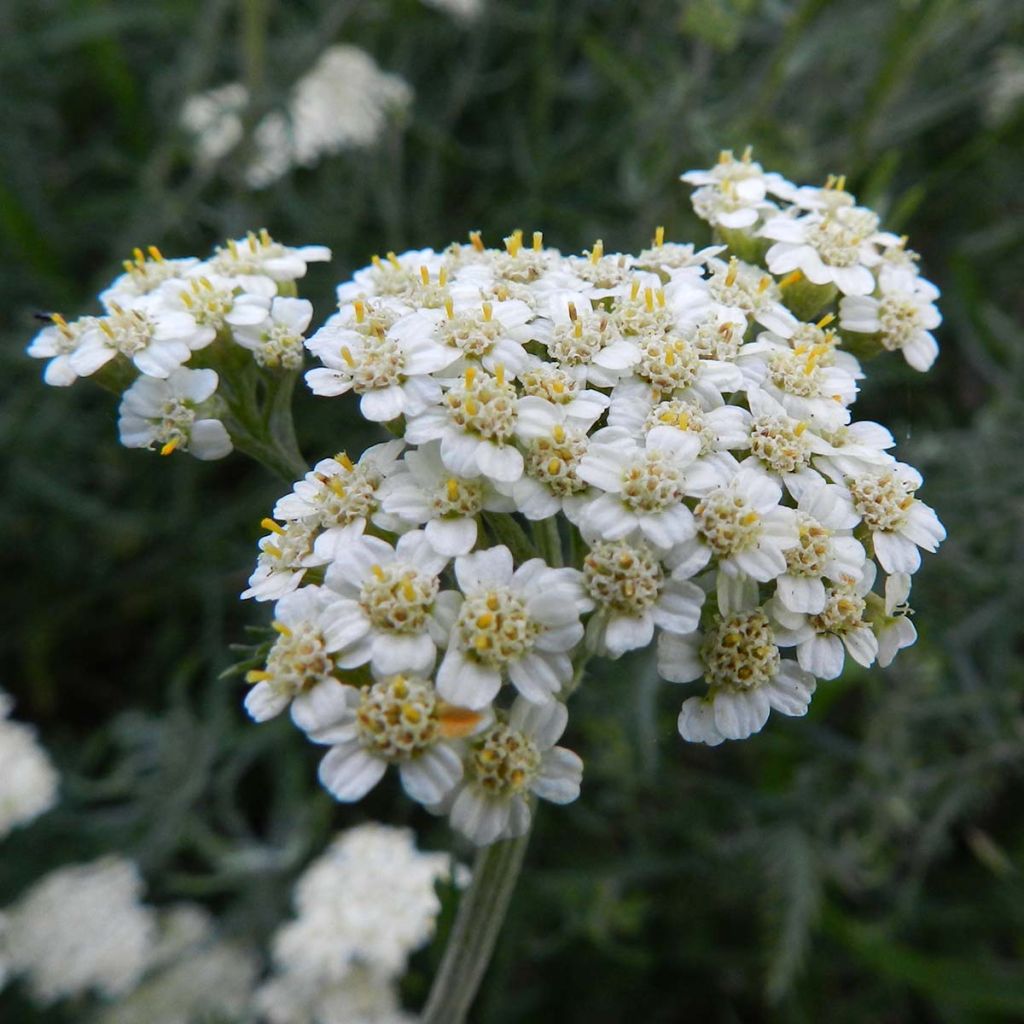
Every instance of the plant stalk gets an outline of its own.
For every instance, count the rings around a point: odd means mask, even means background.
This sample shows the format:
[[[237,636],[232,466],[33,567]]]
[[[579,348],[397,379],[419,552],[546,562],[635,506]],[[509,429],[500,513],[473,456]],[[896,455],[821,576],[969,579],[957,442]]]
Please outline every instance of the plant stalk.
[[[420,1019],[422,1024],[463,1024],[476,995],[489,963],[519,875],[530,834],[529,830],[521,836],[496,843],[479,851],[474,864],[472,881],[462,897],[442,961]]]

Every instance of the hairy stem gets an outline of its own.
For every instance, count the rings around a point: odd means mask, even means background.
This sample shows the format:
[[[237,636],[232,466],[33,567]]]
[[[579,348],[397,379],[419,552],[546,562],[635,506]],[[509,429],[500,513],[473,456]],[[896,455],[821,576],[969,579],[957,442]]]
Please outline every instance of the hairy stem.
[[[463,894],[443,958],[421,1017],[421,1024],[463,1024],[488,966],[520,872],[530,832],[521,836],[482,848],[477,855],[469,888]]]

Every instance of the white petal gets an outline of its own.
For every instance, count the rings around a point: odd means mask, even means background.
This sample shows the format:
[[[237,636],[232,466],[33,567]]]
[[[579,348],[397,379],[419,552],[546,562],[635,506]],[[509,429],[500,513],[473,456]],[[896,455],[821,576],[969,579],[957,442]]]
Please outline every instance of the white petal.
[[[439,744],[424,751],[418,756],[400,765],[400,776],[403,787],[410,798],[426,806],[437,804],[445,799],[462,778],[463,768],[461,759],[449,745]]]
[[[318,774],[322,784],[338,801],[353,802],[360,799],[375,786],[385,772],[387,765],[385,761],[368,753],[356,740],[332,748],[321,761]]]

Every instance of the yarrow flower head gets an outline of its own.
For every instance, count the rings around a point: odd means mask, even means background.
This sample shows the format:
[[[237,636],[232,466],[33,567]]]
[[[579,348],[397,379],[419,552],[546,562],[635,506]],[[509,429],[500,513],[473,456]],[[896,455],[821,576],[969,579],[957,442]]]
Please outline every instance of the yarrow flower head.
[[[477,230],[463,243],[375,256],[336,289],[337,309],[317,330],[296,285],[327,250],[283,245],[262,230],[228,241],[204,261],[139,253],[105,294],[102,312],[71,321],[54,314],[29,348],[57,386],[91,374],[122,394],[124,444],[215,458],[237,448],[295,481],[266,518],[246,596],[273,605],[272,633],[247,664],[247,711],[259,722],[283,713],[324,751],[319,780],[341,802],[361,799],[392,769],[404,790],[479,845],[524,833],[535,797],[565,804],[579,795],[583,761],[558,743],[590,657],[618,658],[656,645],[659,671],[667,681],[705,685],[683,701],[677,727],[685,740],[713,744],[750,737],[771,714],[803,715],[819,681],[836,677],[846,660],[885,666],[917,637],[906,606],[911,576],[945,536],[937,515],[918,496],[922,476],[895,457],[891,432],[854,414],[869,355],[899,351],[916,370],[935,359],[938,290],[921,276],[914,254],[834,176],[820,188],[798,187],[754,160],[726,152],[712,168],[683,175],[716,238],[705,248],[666,239],[662,228],[639,254],[614,252],[598,239],[579,255],[565,255],[519,228],[490,248]],[[357,403],[364,420],[392,436],[355,458],[328,448],[311,469],[298,450],[287,411],[288,391],[300,373],[318,401]],[[274,990],[286,1007],[292,981]]]

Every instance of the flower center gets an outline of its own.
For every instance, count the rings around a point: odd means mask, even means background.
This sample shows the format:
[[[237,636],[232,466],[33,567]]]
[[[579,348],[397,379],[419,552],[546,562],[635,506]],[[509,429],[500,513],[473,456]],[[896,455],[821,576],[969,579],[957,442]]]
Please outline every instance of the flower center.
[[[585,431],[556,425],[550,436],[533,439],[526,445],[525,460],[525,469],[528,474],[548,486],[556,495],[565,496],[581,492],[587,489],[587,483],[578,476],[577,469],[580,461],[587,450],[587,439]]]
[[[504,723],[499,723],[489,730],[480,743],[474,746],[468,761],[468,768],[477,783],[492,796],[511,796],[525,791],[536,777],[541,766],[541,755],[534,742],[522,733],[514,730]]]
[[[797,517],[799,544],[785,551],[788,572],[795,576],[818,578],[823,575],[828,561],[831,556],[831,548],[830,539],[833,532],[808,514],[798,512]]]
[[[750,446],[752,454],[777,473],[793,473],[807,466],[810,462],[811,452],[806,423],[785,417],[767,415],[753,419],[750,430]]]
[[[381,475],[372,468],[362,465],[354,465],[348,472],[334,474],[316,473],[317,488],[309,501],[318,508],[320,523],[324,528],[347,524],[359,518],[368,519],[378,509],[377,490],[381,482]],[[344,469],[347,461],[346,456],[338,459]]]
[[[287,369],[299,369],[303,362],[303,338],[292,331],[287,325],[280,323],[273,323],[269,328],[261,333],[261,345],[254,353],[255,360],[259,365],[267,367],[281,367]]]
[[[276,621],[274,625],[279,634],[267,658],[266,672],[273,686],[291,694],[297,694],[330,677],[334,666],[320,633],[312,624],[305,622],[289,627]]]
[[[456,625],[461,648],[486,666],[493,668],[501,667],[523,656],[532,649],[539,627],[528,616],[525,605],[520,597],[507,588],[497,588],[468,597],[463,604]]]
[[[270,565],[272,570],[288,570],[300,567],[303,560],[312,553],[314,536],[317,532],[317,527],[302,520],[291,520],[275,528],[272,535],[265,538],[260,545],[259,565]]]
[[[664,290],[647,287],[641,291],[637,283],[634,283],[632,294],[627,298],[616,303],[612,316],[616,325],[624,335],[651,335],[656,337],[663,334],[673,326],[673,313],[666,305]]]
[[[922,331],[922,319],[919,307],[913,300],[901,295],[892,295],[881,298],[879,316],[882,343],[887,350],[892,351],[902,348],[916,337]]]
[[[689,387],[695,380],[700,367],[700,360],[697,352],[681,338],[663,334],[645,336],[640,340],[641,358],[636,368],[637,375],[646,380],[654,387],[666,393]]]
[[[438,577],[421,574],[413,567],[400,563],[394,563],[386,566],[374,565],[361,587],[360,604],[374,626],[383,630],[401,633],[420,632],[425,626],[439,588]]]
[[[468,356],[479,358],[490,353],[496,343],[503,335],[504,329],[501,323],[493,319],[491,304],[485,303],[481,313],[457,313],[440,323],[437,330],[439,342],[457,349]]]
[[[641,452],[636,460],[623,471],[622,501],[632,512],[657,513],[682,501],[681,470],[672,457],[661,451],[655,449]]]
[[[140,310],[126,309],[111,303],[111,314],[99,320],[99,327],[107,337],[110,345],[119,352],[130,358],[147,347],[153,340],[156,325],[148,315]]]
[[[779,651],[774,642],[774,635],[766,617],[760,610],[741,613],[719,620],[701,645],[700,653],[705,669],[705,677],[710,687],[718,687],[739,692],[755,690],[771,680],[778,671],[781,659]]]
[[[583,568],[585,585],[590,595],[602,605],[632,617],[640,616],[658,600],[664,580],[664,573],[658,560],[649,547],[625,541],[611,542],[602,541],[594,545],[585,557]]]
[[[714,320],[702,322],[693,330],[688,339],[693,350],[702,358],[731,362],[735,359],[743,342],[745,327],[732,322],[719,323]]]
[[[543,398],[555,404],[566,404],[574,399],[581,386],[577,380],[561,367],[545,364],[523,373],[520,379],[524,394]]]
[[[363,690],[356,716],[361,742],[374,753],[390,760],[408,760],[432,745],[439,737],[438,702],[433,685],[428,681],[414,677],[395,676],[391,679],[374,683]]]
[[[218,247],[211,263],[216,272],[226,276],[249,275],[258,275],[264,272],[264,261],[279,258],[285,254],[285,248],[281,243],[275,242],[266,230],[261,230],[259,234],[249,232],[245,242],[240,246],[233,240],[228,241],[227,248]]]
[[[227,314],[231,312],[234,305],[234,288],[216,288],[209,279],[203,277],[191,281],[188,290],[183,290],[179,293],[182,303],[198,324],[220,330],[224,327]]]
[[[889,472],[877,474],[869,474],[854,478],[848,484],[856,510],[870,530],[888,532],[899,530],[906,522],[908,513],[914,501],[914,489]]]
[[[708,281],[709,291],[713,299],[723,305],[738,308],[748,315],[754,314],[767,305],[781,302],[781,291],[771,276],[751,266],[730,259],[729,265],[717,267]]]
[[[832,633],[841,634],[863,626],[863,616],[866,606],[865,600],[850,587],[838,587],[828,590],[825,607],[821,613],[809,617],[809,622],[817,633]]]
[[[697,528],[715,554],[721,557],[727,557],[748,549],[756,545],[761,534],[761,518],[743,495],[729,487],[721,487],[709,493],[694,509]]]
[[[516,393],[513,385],[505,380],[502,372],[496,377],[470,369],[466,372],[463,384],[453,388],[444,396],[452,422],[466,432],[477,434],[484,439],[504,443],[512,440],[516,419]]]
[[[814,398],[821,396],[823,383],[822,372],[818,364],[821,357],[832,351],[826,345],[811,349],[808,353],[799,353],[793,350],[780,350],[771,353],[768,359],[769,378],[772,384],[780,390],[797,397]]]
[[[839,207],[828,212],[809,227],[806,240],[817,252],[824,263],[837,267],[849,267],[859,264],[861,246],[878,228],[878,217],[869,210],[848,207]]]
[[[578,310],[570,303],[570,323],[556,323],[547,350],[559,362],[568,365],[588,364],[599,352],[618,338],[618,334],[606,311]]]
[[[401,383],[405,362],[404,354],[395,341],[382,333],[374,333],[367,338],[358,355],[354,355],[346,345],[342,347],[341,354],[347,366],[353,382],[353,388],[356,393],[361,394],[371,390],[389,387]]]
[[[469,518],[478,514],[483,506],[483,484],[478,481],[450,477],[445,482],[442,488],[435,493],[432,502],[432,507],[436,516],[441,517],[450,516],[462,518]]]
[[[186,450],[196,416],[194,409],[183,399],[176,397],[170,397],[163,403],[159,417],[151,420],[156,432],[152,444],[163,446],[173,442],[175,448]]]
[[[695,404],[682,400],[667,400],[656,405],[645,419],[644,430],[648,431],[659,426],[669,426],[695,434],[701,441],[701,454],[706,454],[714,450],[716,438],[714,432],[706,425],[703,411]]]
[[[571,270],[579,278],[600,289],[613,289],[625,283],[630,278],[631,270],[624,258],[620,256],[602,256],[598,258],[587,258],[575,257],[570,259]]]

